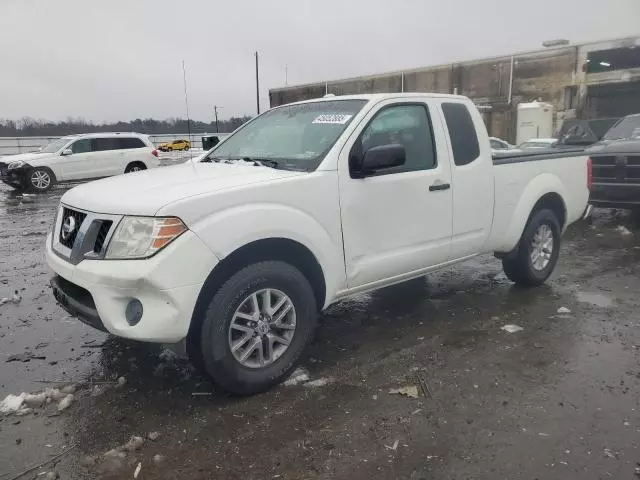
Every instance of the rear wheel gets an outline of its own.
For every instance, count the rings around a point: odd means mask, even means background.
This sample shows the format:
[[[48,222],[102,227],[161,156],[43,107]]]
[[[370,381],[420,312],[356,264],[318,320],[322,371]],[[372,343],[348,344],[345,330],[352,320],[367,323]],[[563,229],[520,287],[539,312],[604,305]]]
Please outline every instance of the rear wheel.
[[[559,255],[561,229],[557,218],[552,210],[544,209],[534,213],[525,229],[515,252],[502,260],[504,271],[507,277],[518,285],[527,286],[535,286],[543,284],[553,271],[557,262]]]
[[[127,173],[139,171],[146,170],[146,166],[143,163],[139,162],[134,162],[126,166],[125,173]]]
[[[245,395],[264,391],[277,384],[290,374],[312,337],[316,323],[317,309],[314,293],[306,277],[292,265],[278,261],[265,261],[248,266],[236,273],[215,293],[201,321],[199,358],[194,361],[203,365],[206,372],[219,386],[232,393]]]
[[[29,188],[37,192],[45,192],[49,190],[55,183],[55,176],[52,171],[46,168],[41,167],[37,167],[32,170],[29,177]]]

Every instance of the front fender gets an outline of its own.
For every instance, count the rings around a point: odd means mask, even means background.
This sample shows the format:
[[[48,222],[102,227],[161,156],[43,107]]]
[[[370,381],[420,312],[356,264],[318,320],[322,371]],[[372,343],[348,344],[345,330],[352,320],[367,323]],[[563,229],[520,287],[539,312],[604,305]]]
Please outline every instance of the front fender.
[[[325,278],[327,303],[343,285],[345,281],[345,275],[342,263],[342,249],[340,232],[331,232],[307,212],[287,205],[276,203],[250,203],[229,208],[202,219],[190,227],[209,247],[218,258],[223,259],[238,249],[250,243],[260,240],[274,238],[283,238],[295,241],[307,247],[316,258],[322,269]]]
[[[541,173],[528,183],[523,192],[513,211],[504,237],[495,250],[501,252],[509,252],[518,244],[534,206],[544,195],[552,193],[558,194],[563,200],[567,198],[567,194],[566,189],[563,183],[557,175],[550,173]],[[565,206],[565,219],[566,217],[566,203]],[[566,221],[563,228],[566,228]]]

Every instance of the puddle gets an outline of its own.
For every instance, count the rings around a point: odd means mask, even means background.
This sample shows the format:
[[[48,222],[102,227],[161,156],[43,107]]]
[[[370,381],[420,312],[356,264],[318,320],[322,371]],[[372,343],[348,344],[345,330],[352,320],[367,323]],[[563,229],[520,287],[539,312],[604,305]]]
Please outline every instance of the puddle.
[[[576,295],[578,301],[584,303],[588,303],[600,307],[604,308],[608,308],[612,306],[613,302],[612,298],[599,293],[579,292]]]

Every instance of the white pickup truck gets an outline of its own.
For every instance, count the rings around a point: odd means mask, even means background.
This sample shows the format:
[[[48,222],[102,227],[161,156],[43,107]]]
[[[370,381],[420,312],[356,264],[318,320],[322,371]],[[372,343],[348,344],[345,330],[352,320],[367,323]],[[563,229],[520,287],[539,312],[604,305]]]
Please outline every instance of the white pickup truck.
[[[494,158],[482,117],[469,99],[459,96],[417,93],[364,95],[326,98],[273,108],[244,125],[197,162],[110,178],[76,187],[63,195],[53,228],[46,241],[46,258],[56,275],[52,278],[53,292],[60,305],[86,323],[121,337],[160,343],[183,343],[190,358],[224,389],[241,394],[263,391],[290,374],[312,337],[318,313],[341,298],[408,280],[484,253],[494,253],[502,260],[507,277],[521,285],[534,286],[545,282],[558,260],[561,232],[584,213],[589,195],[590,163],[586,155],[565,152]]]

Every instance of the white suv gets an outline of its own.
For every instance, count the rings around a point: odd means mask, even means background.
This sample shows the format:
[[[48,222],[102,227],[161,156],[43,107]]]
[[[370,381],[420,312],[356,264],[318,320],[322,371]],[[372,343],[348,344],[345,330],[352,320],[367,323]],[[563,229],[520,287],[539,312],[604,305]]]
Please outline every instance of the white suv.
[[[39,192],[47,191],[55,184],[59,182],[87,180],[127,173],[159,166],[158,152],[147,136],[135,133],[95,133],[63,137],[52,142],[36,152],[11,156],[0,160],[0,180],[14,188],[33,190]]]

